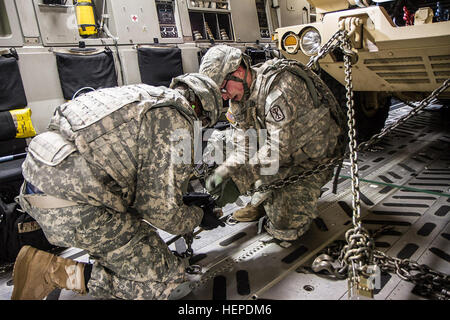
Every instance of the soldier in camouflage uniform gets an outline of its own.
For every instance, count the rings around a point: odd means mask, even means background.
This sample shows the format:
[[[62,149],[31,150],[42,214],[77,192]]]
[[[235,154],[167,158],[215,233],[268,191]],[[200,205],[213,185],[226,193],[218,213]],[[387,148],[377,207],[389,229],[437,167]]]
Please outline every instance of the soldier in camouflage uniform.
[[[186,74],[173,79],[170,88],[148,86],[143,84],[104,89],[87,93],[58,107],[51,120],[48,131],[37,136],[30,142],[28,155],[23,165],[24,184],[18,199],[22,208],[35,218],[52,244],[64,247],[76,247],[86,250],[95,261],[93,265],[75,262],[28,246],[22,248],[16,260],[13,273],[14,289],[11,299],[42,299],[56,287],[68,289],[102,299],[161,299],[176,298],[176,294],[188,287],[182,261],[173,254],[157,232],[158,228],[175,235],[187,234],[204,221],[206,215],[200,207],[184,205],[183,198],[189,179],[193,176],[194,163],[176,163],[172,160],[174,147],[182,137],[173,134],[179,129],[194,138],[194,121],[202,120],[204,126],[213,126],[218,119],[222,104],[219,88],[212,80],[202,74]]]
[[[207,180],[207,188],[213,193],[224,193],[222,183],[232,180],[242,194],[251,188],[267,184],[312,168],[328,159],[342,155],[345,149],[345,116],[331,92],[319,77],[298,62],[284,59],[275,59],[250,67],[250,59],[238,49],[223,44],[210,48],[202,59],[199,72],[211,77],[221,89],[223,99],[230,99],[230,107],[226,117],[238,127],[236,134],[244,138],[238,139],[236,150],[214,172]],[[266,213],[268,220],[265,227],[269,234],[280,240],[289,241],[295,240],[306,231],[317,214],[317,204],[321,187],[334,175],[332,169],[277,190],[254,194],[248,206],[236,212],[233,216],[237,221],[251,221]],[[240,147],[245,136],[238,134],[240,128],[244,132],[250,128],[267,130],[267,138],[254,156],[249,155],[248,149]],[[263,174],[260,169],[279,166],[277,173]],[[242,151],[246,152],[245,156],[252,159],[240,164],[238,160]],[[278,157],[267,159],[266,154],[278,150]]]

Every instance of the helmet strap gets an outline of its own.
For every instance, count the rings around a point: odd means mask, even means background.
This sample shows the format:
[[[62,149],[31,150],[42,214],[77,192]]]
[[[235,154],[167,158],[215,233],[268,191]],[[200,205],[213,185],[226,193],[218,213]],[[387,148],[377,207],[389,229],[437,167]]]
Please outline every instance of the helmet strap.
[[[248,87],[247,78],[248,72],[249,70],[250,69],[246,68],[243,82],[244,94],[244,99],[247,101],[250,95],[250,88]]]
[[[244,99],[246,100],[249,98],[250,94],[250,89],[246,80],[248,75],[249,70],[246,66],[245,71],[244,78],[242,79],[235,76],[231,74],[228,74],[225,78],[225,80],[230,80],[238,82],[240,82],[243,84],[244,94]]]

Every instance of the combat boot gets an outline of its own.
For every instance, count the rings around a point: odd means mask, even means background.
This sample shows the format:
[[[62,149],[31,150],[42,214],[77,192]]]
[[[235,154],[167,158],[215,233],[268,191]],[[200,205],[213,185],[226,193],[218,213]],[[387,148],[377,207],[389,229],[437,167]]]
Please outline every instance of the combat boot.
[[[63,258],[29,246],[23,246],[16,259],[13,271],[13,282],[14,286],[11,298],[11,300],[42,300],[51,292],[57,288],[72,290],[83,295],[87,292],[84,277],[84,268],[85,264],[69,259]]]
[[[237,221],[244,222],[256,221],[258,220],[265,215],[265,211],[263,206],[262,205],[256,206],[256,207],[249,204],[247,206],[234,212],[232,217]]]

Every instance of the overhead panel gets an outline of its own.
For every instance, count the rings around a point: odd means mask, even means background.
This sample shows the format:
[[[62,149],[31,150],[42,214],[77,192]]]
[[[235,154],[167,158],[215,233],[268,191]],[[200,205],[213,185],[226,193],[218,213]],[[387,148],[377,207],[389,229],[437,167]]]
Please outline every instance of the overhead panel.
[[[156,6],[158,15],[158,19],[161,38],[178,38],[180,35],[176,24],[175,15],[175,1],[164,1],[158,0],[160,1],[156,1]]]
[[[182,41],[182,36],[180,31],[178,15],[175,1],[167,0],[152,1],[140,0],[131,1],[121,0],[108,0],[108,11],[111,15],[109,25],[110,30],[114,36],[118,37],[119,44],[140,44],[163,43],[177,43]]]
[[[11,46],[19,46],[23,45],[23,43],[19,21],[17,13],[13,2],[6,0],[0,0],[0,46],[10,47]]]
[[[309,23],[309,16],[310,6],[307,0],[279,0],[281,20],[281,27],[302,24]]]
[[[44,45],[71,45],[76,44],[83,39],[79,36],[77,22],[75,12],[75,8],[72,4],[62,5],[51,5],[42,3],[40,0],[33,0],[34,5],[39,27]]]
[[[261,40],[259,23],[258,20],[258,15],[255,9],[256,4],[255,1],[230,0],[230,4],[232,13],[232,21],[235,33],[236,41],[243,42],[254,42],[257,40]]]
[[[270,39],[271,37],[269,29],[269,24],[267,15],[266,10],[265,0],[255,0],[256,4],[256,7],[258,18],[259,27],[261,39]]]
[[[16,4],[17,10],[19,17],[24,39],[25,43],[30,45],[34,45],[40,42],[40,35],[39,30],[35,16],[34,8],[33,3],[28,0],[16,0]]]
[[[230,41],[234,40],[233,32],[233,28],[231,20],[230,9],[230,5],[228,0],[217,0],[215,1],[188,1],[188,8],[189,20],[191,25],[193,40],[198,41]]]

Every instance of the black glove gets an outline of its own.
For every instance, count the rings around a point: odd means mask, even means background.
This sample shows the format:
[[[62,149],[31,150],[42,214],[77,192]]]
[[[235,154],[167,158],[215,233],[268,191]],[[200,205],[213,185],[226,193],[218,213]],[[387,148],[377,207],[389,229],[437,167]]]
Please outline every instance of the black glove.
[[[194,192],[183,195],[183,203],[189,206],[195,205],[200,207],[207,204],[212,201],[214,201],[210,195],[206,193],[205,193]]]
[[[200,226],[202,228],[205,230],[211,230],[218,227],[219,226],[224,227],[225,223],[218,218],[216,214],[212,208],[206,206],[202,208],[204,213]]]
[[[194,205],[202,208],[204,214],[201,222],[199,226],[205,230],[211,230],[220,226],[224,227],[225,223],[219,219],[214,211],[215,205],[215,200],[209,194],[203,193],[199,193],[193,192],[195,193],[190,193],[183,196],[183,202],[188,206]]]

